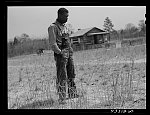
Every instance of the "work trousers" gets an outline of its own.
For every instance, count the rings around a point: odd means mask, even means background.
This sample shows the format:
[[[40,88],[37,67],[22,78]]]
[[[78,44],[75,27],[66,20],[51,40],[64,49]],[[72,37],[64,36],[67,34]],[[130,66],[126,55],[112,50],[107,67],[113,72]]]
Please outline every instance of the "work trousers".
[[[56,85],[57,91],[59,95],[59,98],[64,99],[66,98],[66,91],[68,90],[68,95],[74,95],[72,94],[76,93],[76,88],[74,80],[75,76],[75,72],[73,60],[72,56],[68,56],[70,55],[66,56],[61,54],[58,54],[54,53],[54,58],[56,62],[57,77],[56,81]],[[66,88],[66,84],[68,87],[68,88],[67,90]]]

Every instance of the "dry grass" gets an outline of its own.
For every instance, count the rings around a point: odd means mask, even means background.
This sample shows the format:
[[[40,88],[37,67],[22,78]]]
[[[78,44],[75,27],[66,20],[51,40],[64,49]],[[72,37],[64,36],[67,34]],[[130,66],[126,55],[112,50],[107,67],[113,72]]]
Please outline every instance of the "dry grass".
[[[143,45],[140,46],[137,46],[125,48],[121,48],[108,50],[104,49],[96,49],[84,51],[75,52],[74,57],[76,76],[75,80],[80,97],[78,99],[68,100],[66,105],[59,105],[57,102],[58,97],[56,93],[55,84],[56,77],[55,64],[52,53],[41,55],[43,56],[32,55],[24,56],[15,58],[8,61],[8,107],[13,109],[18,108],[25,108],[36,109],[40,108],[45,109],[86,109],[90,108],[95,109],[125,108],[146,108],[146,62],[135,63],[137,59],[146,59],[146,47]]]

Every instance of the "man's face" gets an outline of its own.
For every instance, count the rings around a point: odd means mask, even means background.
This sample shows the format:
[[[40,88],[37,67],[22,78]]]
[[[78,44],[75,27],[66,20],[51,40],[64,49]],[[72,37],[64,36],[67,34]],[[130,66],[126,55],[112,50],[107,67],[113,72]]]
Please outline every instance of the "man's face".
[[[68,15],[69,17],[68,13],[62,13],[64,14],[60,14],[59,20],[60,18],[61,23],[66,23],[68,19]]]

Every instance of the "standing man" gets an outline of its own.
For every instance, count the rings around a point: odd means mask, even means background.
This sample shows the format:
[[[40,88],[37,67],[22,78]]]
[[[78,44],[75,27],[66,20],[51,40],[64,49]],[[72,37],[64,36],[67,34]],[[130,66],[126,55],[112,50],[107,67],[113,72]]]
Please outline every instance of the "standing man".
[[[54,58],[56,62],[57,77],[56,84],[57,91],[59,95],[59,102],[63,102],[66,98],[66,91],[68,90],[68,94],[69,98],[74,98],[78,97],[75,84],[74,82],[75,74],[74,66],[73,61],[73,57],[72,59],[73,54],[73,50],[71,46],[71,43],[69,38],[69,34],[66,26],[65,25],[66,21],[67,23],[68,15],[68,10],[64,8],[60,8],[57,13],[58,13],[58,16],[55,22],[50,25],[48,29],[49,39],[49,41],[51,48],[54,52]],[[66,87],[66,82],[68,86],[68,88],[67,90]]]

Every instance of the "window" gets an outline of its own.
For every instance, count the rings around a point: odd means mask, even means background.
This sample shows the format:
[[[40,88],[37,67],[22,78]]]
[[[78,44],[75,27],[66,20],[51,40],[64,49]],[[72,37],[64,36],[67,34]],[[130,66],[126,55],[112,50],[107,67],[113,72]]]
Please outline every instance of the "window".
[[[74,37],[76,38],[72,38],[72,42],[73,44],[80,43],[80,38],[78,37]]]

